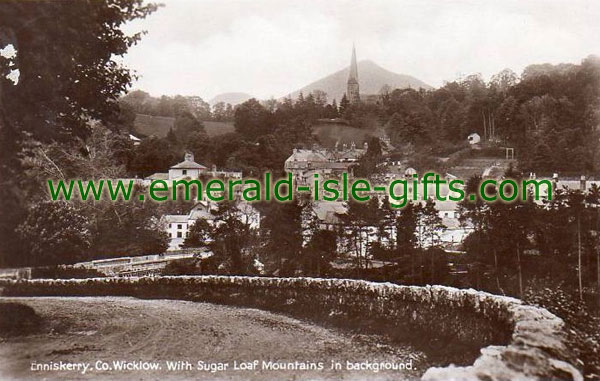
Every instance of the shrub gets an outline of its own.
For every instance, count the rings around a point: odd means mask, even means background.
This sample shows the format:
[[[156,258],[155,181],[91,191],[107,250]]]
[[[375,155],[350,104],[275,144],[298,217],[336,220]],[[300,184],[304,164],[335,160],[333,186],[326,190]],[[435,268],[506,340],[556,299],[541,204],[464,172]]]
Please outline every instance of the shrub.
[[[583,365],[585,375],[587,379],[600,380],[600,317],[592,313],[588,305],[583,301],[579,300],[575,290],[570,290],[562,283],[551,288],[543,285],[553,284],[551,281],[545,280],[541,282],[532,282],[531,286],[525,291],[524,300],[528,303],[543,307],[565,320],[568,344],[574,351],[577,358]]]
[[[79,279],[95,277],[104,277],[105,275],[101,273],[94,269],[78,268],[70,266],[52,266],[50,267],[42,267],[32,268],[31,277],[41,279]]]
[[[33,308],[23,304],[11,302],[0,302],[0,330],[0,336],[5,337],[10,336],[25,335],[37,332],[41,324],[42,319],[40,317]]]

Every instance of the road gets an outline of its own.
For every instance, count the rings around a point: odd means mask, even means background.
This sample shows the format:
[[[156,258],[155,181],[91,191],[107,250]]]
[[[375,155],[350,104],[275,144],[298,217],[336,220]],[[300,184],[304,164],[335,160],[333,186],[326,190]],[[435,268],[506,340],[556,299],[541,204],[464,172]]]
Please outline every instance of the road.
[[[174,379],[277,380],[296,379],[393,380],[418,378],[430,365],[424,354],[409,347],[386,345],[375,337],[324,328],[310,323],[260,310],[174,300],[146,300],[116,297],[37,297],[33,298],[0,298],[0,301],[14,301],[31,306],[45,321],[40,333],[0,340],[0,379]],[[398,364],[411,362],[413,369],[383,371],[347,369],[347,360],[353,363],[382,362]],[[308,365],[323,362],[324,370],[266,369],[262,361],[278,363],[301,362]],[[88,364],[90,368],[83,375],[81,370],[31,370],[32,364],[61,364],[67,363]],[[133,363],[144,361],[161,369],[139,371],[115,370],[115,360]],[[167,370],[167,361],[190,361],[193,370]],[[199,361],[222,364],[213,365],[226,370],[212,372],[196,368]],[[330,370],[332,360],[343,365],[341,370]],[[245,365],[245,370],[235,370],[241,366]],[[111,365],[112,370],[101,370]],[[255,359],[259,363],[253,368]]]

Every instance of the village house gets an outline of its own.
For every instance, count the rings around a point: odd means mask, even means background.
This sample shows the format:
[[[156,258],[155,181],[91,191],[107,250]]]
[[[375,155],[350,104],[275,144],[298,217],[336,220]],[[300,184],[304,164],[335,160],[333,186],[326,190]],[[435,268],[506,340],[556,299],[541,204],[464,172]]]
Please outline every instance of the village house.
[[[200,220],[204,220],[212,225],[215,219],[214,212],[218,206],[215,202],[206,201],[202,200],[193,206],[189,213],[181,215],[164,215],[161,220],[170,239],[169,246],[170,251],[180,249],[193,224]],[[261,216],[259,211],[247,202],[236,202],[237,211],[236,215],[240,222],[246,225],[251,229],[259,229]]]
[[[218,178],[233,178],[238,179],[242,178],[242,172],[236,171],[217,170],[216,166],[213,165],[212,169],[210,170],[205,166],[194,161],[194,154],[189,152],[184,154],[184,160],[170,167],[167,173],[159,172],[146,177],[145,179],[148,184],[152,181],[161,180],[166,180],[193,179],[198,179],[201,177]]]
[[[191,153],[186,153],[183,161],[169,168],[168,175],[169,180],[173,180],[188,177],[192,179],[196,179],[199,178],[200,174],[206,171],[207,167],[197,163],[194,160],[194,155]]]
[[[344,172],[351,176],[353,167],[366,152],[367,148],[366,143],[363,149],[357,148],[353,142],[349,148],[344,144],[341,150],[338,145],[332,150],[324,149],[320,149],[316,147],[312,149],[294,149],[292,155],[287,158],[284,165],[285,171],[291,173],[296,184],[311,184],[315,174],[317,174],[322,178],[327,178],[340,177]]]
[[[540,205],[542,205],[548,197],[548,187],[541,182],[545,180],[550,182],[552,185],[553,196],[558,191],[580,191],[584,193],[590,192],[595,187],[600,189],[600,180],[588,177],[584,175],[572,177],[561,176],[557,173],[554,173],[552,177],[537,177],[535,173],[530,173],[529,180],[536,180],[540,185],[538,199],[533,201]],[[530,184],[527,189],[531,192],[535,191],[534,185]]]
[[[480,143],[481,142],[481,138],[479,134],[474,132],[468,135],[467,139],[470,145],[475,145]]]

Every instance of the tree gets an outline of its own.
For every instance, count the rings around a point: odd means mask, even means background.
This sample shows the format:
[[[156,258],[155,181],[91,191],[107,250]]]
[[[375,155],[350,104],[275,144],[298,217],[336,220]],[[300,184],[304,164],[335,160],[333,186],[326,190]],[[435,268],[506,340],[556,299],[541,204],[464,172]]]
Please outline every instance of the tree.
[[[217,121],[222,121],[226,120],[226,105],[225,103],[221,101],[213,105],[213,109],[212,114],[214,120]]]
[[[491,85],[496,87],[500,91],[506,93],[511,87],[515,86],[518,82],[518,76],[511,69],[507,68],[492,76],[490,81]]]
[[[199,219],[189,228],[188,233],[186,237],[182,246],[186,248],[194,248],[209,247],[211,239],[211,232],[212,226],[204,219]]]
[[[271,115],[268,110],[263,107],[256,99],[252,98],[238,106],[235,111],[234,123],[236,131],[241,135],[247,139],[254,141],[260,136],[273,132],[273,123]]]
[[[175,119],[173,131],[179,142],[185,142],[189,140],[191,136],[195,134],[200,135],[207,137],[203,124],[199,121],[189,112],[181,112]]]
[[[91,237],[89,253],[89,258],[100,258],[143,255],[164,253],[168,247],[169,237],[158,221],[158,211],[155,204],[150,201],[136,202],[103,200],[99,203],[91,202],[85,202],[83,212],[93,221],[90,227]]]
[[[337,246],[337,232],[330,230],[318,230],[311,236],[310,240],[304,249],[302,258],[304,274],[310,276],[327,276],[331,268],[331,261],[336,258]]]
[[[567,206],[569,209],[571,216],[571,222],[575,229],[576,233],[577,266],[577,275],[578,283],[579,299],[583,301],[583,259],[582,236],[583,225],[582,220],[586,212],[585,195],[579,190],[567,192]]]
[[[346,203],[347,208],[347,212],[340,217],[346,230],[345,235],[356,261],[356,267],[360,269],[369,267],[369,255],[370,236],[373,229],[376,229],[383,219],[383,213],[381,209],[377,198],[375,196],[366,202],[362,202],[352,199]]]
[[[250,275],[258,273],[255,264],[256,257],[253,249],[257,244],[256,232],[251,229],[249,222],[240,218],[241,212],[235,202],[223,201],[218,204],[216,209],[212,211],[214,218],[212,223],[200,220],[191,226],[190,235],[184,242],[184,247],[203,247],[208,249],[214,254],[200,263],[202,267],[216,273],[234,275]]]
[[[266,255],[269,260],[269,266],[281,276],[287,276],[294,275],[295,271],[301,263],[300,255],[302,250],[303,240],[302,212],[305,206],[295,198],[294,201],[283,203],[272,203],[269,207],[264,216],[261,226],[264,234]]]
[[[64,201],[57,202],[49,201],[38,201],[29,209],[26,219],[17,229],[17,233],[22,239],[29,255],[22,258],[14,258],[10,263],[19,266],[37,266],[63,264],[71,264],[89,258],[87,251],[91,244],[90,221],[81,210],[71,203]]]
[[[359,177],[367,177],[372,175],[377,172],[377,164],[381,161],[382,153],[382,149],[381,144],[379,138],[375,137],[371,137],[368,142],[368,147],[366,152],[359,160],[359,164],[354,170],[354,174]]]
[[[409,201],[400,211],[395,221],[396,229],[396,243],[397,257],[401,260],[405,258],[409,258],[412,278],[414,279],[416,275],[415,270],[415,258],[418,239],[416,234],[417,229],[418,217],[420,213],[421,205],[419,204],[414,204]]]
[[[159,212],[156,204],[152,202],[131,202],[104,198],[97,201],[78,202],[65,210],[70,211],[76,206],[76,212],[84,216],[90,222],[86,228],[88,245],[85,254],[85,259],[157,253],[163,253],[168,248],[168,237],[157,221]],[[116,159],[122,136],[108,130],[100,125],[95,125],[91,135],[86,141],[68,146],[55,143],[43,145],[33,144],[27,149],[28,159],[23,162],[29,169],[28,180],[37,187],[30,192],[49,199],[47,188],[39,189],[39,184],[44,184],[48,179],[57,180],[84,179],[92,180],[103,179],[113,179],[123,177],[126,169]],[[65,253],[61,250],[57,250],[57,262],[64,253],[64,264],[72,260],[72,254]],[[19,259],[27,263],[30,255],[35,257],[35,252],[24,251],[25,255]],[[132,197],[136,200],[142,189],[137,186],[132,189]],[[29,213],[34,213],[37,203]],[[64,203],[55,202],[57,207]],[[22,230],[26,229],[24,221]],[[46,221],[50,226],[54,223]]]
[[[154,4],[146,4],[141,0],[115,0],[84,2],[24,2],[15,0],[1,2],[0,49],[12,44],[17,56],[11,60],[0,58],[0,189],[17,189],[19,183],[26,182],[17,154],[20,150],[26,133],[34,139],[41,140],[71,141],[89,134],[88,120],[101,120],[112,129],[116,128],[120,112],[117,99],[126,89],[132,78],[131,72],[118,62],[118,58],[140,39],[141,34],[127,36],[121,29],[124,23],[147,16],[157,8]],[[0,258],[6,259],[19,249],[21,243],[14,232],[25,216],[26,202],[14,192],[5,191],[0,200],[0,236],[3,242],[0,252]],[[18,83],[6,78],[6,74],[19,70]]]
[[[478,195],[474,200],[466,198],[459,202],[458,207],[459,220],[464,227],[471,225],[474,230],[468,243],[469,253],[474,259],[474,264],[476,280],[476,287],[480,286],[482,272],[483,260],[482,253],[485,252],[486,248],[489,243],[487,234],[489,226],[490,210],[490,204],[483,201],[479,195],[479,186],[482,180],[481,176],[473,176],[467,182],[465,189],[465,195],[473,194]],[[486,189],[486,192],[492,192],[492,189]]]
[[[343,116],[345,115],[347,110],[349,109],[350,103],[345,93],[343,95],[339,105],[339,114]]]
[[[20,73],[18,84],[14,84],[0,75],[1,98],[0,105],[2,128],[14,131],[30,131],[38,138],[59,138],[66,139],[86,135],[88,118],[107,120],[115,116],[118,110],[117,98],[131,82],[132,76],[127,68],[118,64],[116,58],[125,54],[129,48],[139,40],[141,33],[129,37],[120,29],[123,24],[134,19],[145,17],[157,8],[152,4],[145,5],[142,0],[111,0],[100,2],[25,2],[10,0],[2,3],[3,24],[1,47],[12,44],[17,52],[16,62]],[[2,62],[2,72],[6,71],[6,63]]]
[[[177,154],[169,144],[168,140],[151,137],[143,140],[134,150],[134,154],[130,164],[129,170],[134,173],[144,176],[148,176],[154,173],[163,171],[180,160],[181,156]]]
[[[440,235],[446,228],[442,221],[442,219],[439,215],[434,202],[433,199],[429,198],[421,210],[421,221],[422,229],[421,233],[429,240],[429,251],[431,262],[430,270],[432,284],[435,280],[435,258],[436,250],[432,249],[439,247]]]

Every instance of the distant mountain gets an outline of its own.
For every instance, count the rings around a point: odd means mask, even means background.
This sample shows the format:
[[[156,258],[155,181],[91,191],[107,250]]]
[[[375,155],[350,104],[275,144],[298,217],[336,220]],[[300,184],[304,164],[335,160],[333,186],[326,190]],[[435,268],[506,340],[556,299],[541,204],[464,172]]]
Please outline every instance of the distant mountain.
[[[216,96],[212,98],[208,103],[212,106],[217,103],[222,102],[231,104],[233,106],[240,104],[254,97],[246,93],[236,92],[232,92],[228,93],[223,93]]]
[[[409,75],[393,73],[381,67],[369,60],[358,61],[358,77],[361,94],[378,94],[382,87],[387,84],[393,89],[410,87],[416,89],[420,88],[431,89],[431,86],[416,78]],[[306,95],[315,90],[321,90],[327,93],[329,102],[336,98],[338,104],[346,90],[349,71],[348,67],[314,82],[290,94],[294,100],[301,92]]]

